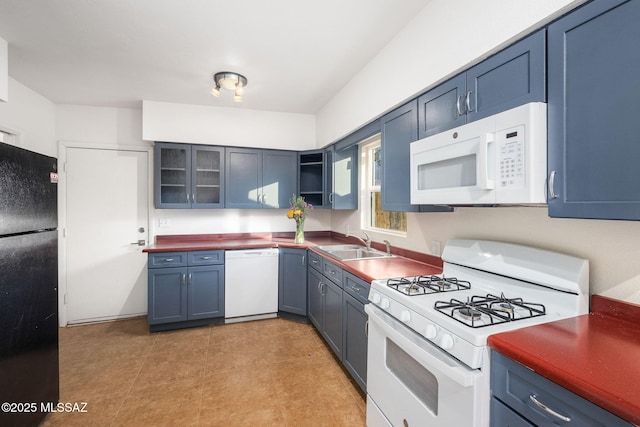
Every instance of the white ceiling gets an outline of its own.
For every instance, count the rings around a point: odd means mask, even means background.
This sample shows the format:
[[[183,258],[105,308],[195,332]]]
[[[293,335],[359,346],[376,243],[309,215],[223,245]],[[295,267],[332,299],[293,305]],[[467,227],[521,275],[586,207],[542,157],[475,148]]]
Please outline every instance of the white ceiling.
[[[55,103],[119,107],[140,107],[142,99],[147,100],[313,114],[323,106],[425,6],[429,0],[241,0],[234,1],[208,0],[0,0],[0,36],[9,42],[9,75]],[[210,95],[213,73],[228,70],[243,74],[249,79],[243,103],[239,105],[232,101],[232,92],[224,91],[218,99]]]

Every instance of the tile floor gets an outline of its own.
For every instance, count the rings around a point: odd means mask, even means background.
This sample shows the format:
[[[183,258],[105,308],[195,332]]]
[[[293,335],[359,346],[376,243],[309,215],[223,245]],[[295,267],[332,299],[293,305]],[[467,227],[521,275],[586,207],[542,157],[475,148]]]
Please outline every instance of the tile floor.
[[[365,427],[365,402],[363,394],[339,364],[312,325],[281,319],[273,319],[155,333],[148,333],[146,318],[63,328],[60,331],[60,402],[87,402],[86,413],[51,413],[40,426],[226,426],[289,426]]]

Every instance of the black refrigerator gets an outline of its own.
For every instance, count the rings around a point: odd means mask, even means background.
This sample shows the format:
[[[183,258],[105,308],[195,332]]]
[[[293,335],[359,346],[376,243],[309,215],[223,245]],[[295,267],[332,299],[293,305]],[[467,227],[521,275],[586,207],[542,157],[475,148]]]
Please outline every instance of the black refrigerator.
[[[37,426],[47,414],[47,409],[59,400],[58,310],[57,159],[6,144],[0,142],[0,405],[0,426]]]

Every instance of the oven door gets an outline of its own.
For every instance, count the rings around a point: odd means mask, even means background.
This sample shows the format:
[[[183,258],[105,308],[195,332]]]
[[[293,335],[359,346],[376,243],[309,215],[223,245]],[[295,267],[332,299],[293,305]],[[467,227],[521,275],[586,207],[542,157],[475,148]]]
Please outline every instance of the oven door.
[[[369,315],[367,388],[368,400],[375,404],[367,404],[367,422],[369,427],[388,425],[383,422],[384,418],[393,426],[419,426],[442,427],[459,426],[474,427],[486,425],[488,421],[488,392],[488,377],[482,371],[469,368],[433,345],[386,313],[371,304],[366,304],[365,309]]]

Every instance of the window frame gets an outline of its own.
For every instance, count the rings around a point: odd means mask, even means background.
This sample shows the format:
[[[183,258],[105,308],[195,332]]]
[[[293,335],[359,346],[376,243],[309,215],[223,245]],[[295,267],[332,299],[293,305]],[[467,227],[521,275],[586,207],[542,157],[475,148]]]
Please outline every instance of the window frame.
[[[360,169],[360,190],[361,198],[360,202],[361,210],[361,230],[368,231],[401,237],[406,237],[408,233],[408,223],[406,219],[406,212],[404,213],[407,226],[407,231],[394,230],[386,228],[374,227],[372,223],[374,210],[372,192],[381,193],[381,185],[375,185],[373,182],[373,150],[381,147],[381,134],[378,133],[366,139],[359,144],[359,153],[362,167]]]

